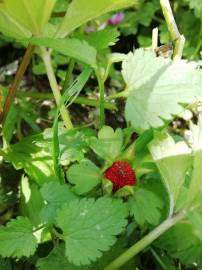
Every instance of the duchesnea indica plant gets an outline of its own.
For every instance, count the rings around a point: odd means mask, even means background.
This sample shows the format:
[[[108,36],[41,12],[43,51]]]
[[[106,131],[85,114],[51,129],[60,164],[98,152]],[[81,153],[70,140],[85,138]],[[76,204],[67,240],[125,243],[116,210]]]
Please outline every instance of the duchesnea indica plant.
[[[202,97],[202,75],[199,62],[190,62],[182,58],[185,39],[178,29],[168,0],[160,0],[161,9],[174,50],[170,53],[171,45],[158,46],[158,29],[153,29],[151,47],[135,49],[127,54],[111,52],[109,47],[116,43],[119,34],[115,25],[124,20],[124,12],[113,15],[115,11],[136,8],[145,11],[137,0],[74,0],[70,1],[42,0],[0,0],[0,30],[5,38],[9,38],[19,46],[24,46],[26,50],[9,90],[1,86],[1,130],[2,140],[0,152],[1,171],[0,186],[0,269],[78,270],[155,269],[202,269],[202,120],[200,113],[196,122],[190,121],[189,138],[177,135],[172,131],[170,123],[185,112],[198,108]],[[16,112],[14,98],[19,98],[20,93],[26,97],[26,92],[18,89],[31,59],[37,59],[38,65],[32,71],[46,73],[55,101],[51,125],[42,131],[35,129],[34,134],[22,137],[18,129],[18,140],[11,140],[14,131],[13,120]],[[72,103],[76,103],[97,108],[94,120],[94,129],[79,123],[74,123]],[[125,127],[113,129],[108,123],[108,110],[114,111],[118,120],[117,100],[123,99]],[[12,165],[15,172],[7,180],[15,183],[15,196],[3,188],[5,169]],[[109,82],[114,77],[125,90],[108,93]],[[64,65],[68,65],[67,73],[58,70],[57,63],[59,56]],[[93,88],[94,98],[88,96],[88,85]],[[35,127],[31,119],[32,109],[30,114],[24,119]],[[114,68],[114,63],[120,63],[121,73]],[[66,12],[58,12],[57,8],[62,5]],[[8,204],[14,199],[15,203]]]

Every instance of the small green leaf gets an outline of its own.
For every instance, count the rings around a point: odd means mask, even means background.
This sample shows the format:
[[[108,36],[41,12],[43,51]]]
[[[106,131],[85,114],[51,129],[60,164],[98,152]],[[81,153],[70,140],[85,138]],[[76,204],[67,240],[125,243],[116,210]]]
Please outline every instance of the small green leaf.
[[[137,223],[142,226],[146,223],[148,223],[152,225],[157,225],[160,221],[162,215],[161,213],[161,209],[162,209],[164,205],[162,199],[158,196],[160,195],[156,194],[150,190],[145,186],[141,187],[137,187],[134,193],[134,196],[129,198],[129,206],[131,215],[133,215]]]
[[[164,182],[165,186],[166,187],[170,198],[171,208],[173,208],[176,201],[180,192],[180,190],[185,180],[185,176],[189,167],[191,166],[192,159],[191,158],[191,149],[187,146],[185,142],[181,141],[182,142],[175,143],[172,137],[167,134],[159,134],[149,145],[149,149],[156,164],[160,172]]]
[[[88,43],[99,51],[104,49],[115,44],[117,41],[120,34],[119,33],[116,28],[109,29],[107,28],[102,30],[90,33],[89,35],[85,35],[77,34],[76,37],[78,37],[80,39],[86,40]]]
[[[56,215],[56,211],[60,208],[66,203],[68,203],[73,200],[76,199],[76,195],[74,195],[66,184],[61,185],[55,182],[51,182],[46,184],[42,187],[40,191],[45,202],[45,205],[41,211],[41,216],[42,220],[48,223],[52,223],[54,220]]]
[[[67,177],[69,182],[74,185],[73,190],[76,193],[80,195],[88,192],[101,182],[101,173],[100,169],[89,160],[85,160],[81,162],[82,163],[72,165],[68,170],[67,173]]]
[[[75,59],[89,65],[93,68],[96,68],[96,55],[97,53],[95,49],[86,42],[86,41],[73,38],[64,39],[48,38],[31,38],[30,37],[29,42],[35,45],[41,46],[45,46],[51,48],[60,53]]]
[[[121,129],[117,129],[114,131],[111,127],[107,126],[104,126],[98,133],[98,139],[93,137],[90,141],[90,146],[96,154],[100,156],[102,158],[107,160],[111,162],[112,161],[116,159],[121,153],[121,152],[123,145],[123,133]]]
[[[34,0],[30,1],[20,0],[17,1],[15,0],[0,1],[0,31],[4,34],[16,38],[25,37],[29,37],[33,35],[40,35],[43,31],[46,26],[55,4],[56,0]]]
[[[35,251],[37,246],[37,242],[32,232],[33,228],[28,218],[20,217],[19,216],[16,220],[12,220],[5,226],[0,226],[0,255],[3,257],[21,257],[25,256],[28,257],[34,254]]]
[[[66,36],[75,29],[82,25],[83,24],[100,16],[106,13],[116,10],[128,7],[129,6],[133,5],[137,2],[133,0],[104,0],[100,1],[88,0],[88,2],[85,1],[87,0],[75,0],[70,3],[65,16],[64,19],[58,29],[57,33],[57,37],[62,37],[62,38]]]
[[[128,212],[126,205],[122,201],[103,197],[96,201],[93,199],[85,199],[72,201],[67,205],[63,206],[58,212],[58,215],[56,219],[57,225],[62,230],[65,241],[66,250],[65,254],[70,262],[76,265],[87,265],[101,256],[103,251],[107,251],[116,241],[116,236],[122,232],[127,223],[126,219]]]
[[[187,104],[196,102],[196,100],[202,98],[202,90],[201,86],[202,80],[201,72],[193,65],[182,60],[172,62],[171,60],[160,57],[156,57],[153,52],[145,51],[142,49],[137,49],[133,54],[129,52],[127,59],[123,61],[122,74],[127,86],[128,96],[126,104],[125,113],[126,120],[139,132],[141,132],[152,127],[160,127],[164,125],[164,120],[171,120],[173,116],[181,113],[184,109],[181,104]]]

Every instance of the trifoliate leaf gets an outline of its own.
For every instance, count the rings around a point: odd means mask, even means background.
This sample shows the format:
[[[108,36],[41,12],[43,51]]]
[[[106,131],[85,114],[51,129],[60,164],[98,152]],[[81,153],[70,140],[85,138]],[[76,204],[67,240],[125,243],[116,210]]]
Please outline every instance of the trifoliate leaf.
[[[185,180],[185,176],[187,171],[191,164],[191,149],[183,141],[176,143],[175,142],[172,137],[167,134],[159,134],[149,145],[149,149],[156,164],[160,172],[164,182],[165,186],[167,189],[169,194],[171,206],[173,209],[173,205],[176,201],[179,194],[181,188]]]
[[[151,190],[147,189],[147,188],[146,184],[145,186],[141,186],[136,189],[135,188],[134,196],[129,198],[129,207],[131,215],[133,215],[137,223],[142,226],[146,223],[148,223],[152,225],[157,225],[162,217],[161,210],[162,209],[164,205],[163,201],[159,195],[155,193]]]
[[[202,77],[200,71],[195,69],[193,65],[189,64],[182,60],[172,62],[171,60],[156,56],[153,52],[145,51],[142,49],[138,49],[133,53],[129,53],[127,59],[123,63],[122,74],[127,86],[128,96],[125,111],[126,120],[138,131],[149,129],[151,127],[161,127],[164,123],[163,119],[170,120],[176,115],[182,112],[183,110],[181,103],[187,104],[195,102],[202,97],[202,87],[201,89]]]
[[[90,146],[97,155],[106,160],[112,161],[116,159],[116,157],[120,155],[123,145],[123,133],[121,129],[116,129],[115,131],[110,127],[108,126],[104,126],[98,133],[98,139],[93,137],[90,141]]]
[[[9,222],[6,226],[0,226],[0,255],[3,257],[20,257],[24,256],[28,257],[31,255],[33,255],[36,249],[37,245],[37,241],[32,232],[33,228],[28,218],[24,217],[19,217],[15,220],[13,220]]]
[[[56,225],[63,231],[63,235],[65,242],[66,250],[65,254],[70,262],[76,265],[87,265],[101,256],[103,251],[107,251],[116,241],[116,236],[122,232],[127,223],[126,218],[128,214],[127,208],[122,201],[103,197],[96,201],[93,199],[83,199],[79,201],[77,200],[72,201],[67,205],[63,206],[58,212],[56,220]]]
[[[81,163],[72,165],[68,170],[67,173],[67,177],[69,182],[74,185],[73,190],[76,193],[80,195],[88,192],[101,182],[101,172],[99,168],[89,160],[83,160]]]
[[[78,267],[69,263],[68,259],[65,256],[65,247],[63,243],[54,248],[47,257],[39,259],[37,262],[37,269],[40,270],[55,270],[59,269],[64,270],[86,270],[89,268],[85,267]]]
[[[52,223],[54,220],[56,215],[56,211],[60,208],[66,203],[68,203],[76,198],[76,195],[74,195],[66,184],[61,185],[55,182],[51,182],[46,184],[40,189],[43,198],[45,202],[45,205],[41,211],[41,216],[42,220],[48,223]]]

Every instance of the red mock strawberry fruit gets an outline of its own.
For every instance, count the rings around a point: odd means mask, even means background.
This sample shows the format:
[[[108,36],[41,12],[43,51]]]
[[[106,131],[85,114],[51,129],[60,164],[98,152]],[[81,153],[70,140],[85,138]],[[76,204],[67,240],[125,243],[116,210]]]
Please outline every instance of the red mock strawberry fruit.
[[[113,190],[115,191],[125,186],[130,185],[130,186],[135,185],[136,181],[136,178],[135,173],[129,163],[124,161],[116,161],[105,171],[104,176],[113,183]]]

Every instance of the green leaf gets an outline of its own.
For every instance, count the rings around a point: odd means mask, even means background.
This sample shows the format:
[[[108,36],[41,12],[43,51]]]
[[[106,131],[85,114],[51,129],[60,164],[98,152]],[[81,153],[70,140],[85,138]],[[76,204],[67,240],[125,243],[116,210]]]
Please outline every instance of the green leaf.
[[[161,211],[164,206],[164,203],[161,197],[153,191],[148,188],[149,184],[147,186],[145,185],[136,188],[134,194],[134,196],[129,198],[129,207],[131,215],[134,216],[135,220],[138,224],[142,226],[148,223],[152,225],[156,225],[160,222],[162,215]]]
[[[199,264],[197,263],[202,264],[202,243],[200,239],[196,236],[195,231],[193,227],[188,221],[185,221],[177,224],[168,231],[161,236],[155,243],[155,245],[165,250],[174,258],[179,258],[183,264],[192,264],[194,263]]]
[[[174,115],[180,114],[183,110],[181,103],[187,104],[196,102],[196,100],[202,98],[202,87],[201,89],[202,77],[200,71],[195,68],[192,64],[187,63],[183,60],[172,62],[171,60],[160,57],[156,57],[153,52],[145,51],[142,49],[137,49],[134,53],[129,53],[127,59],[123,63],[122,74],[127,86],[128,96],[126,104],[125,113],[126,120],[139,132],[148,129],[152,127],[156,128],[164,125],[164,120],[171,120]]]
[[[71,263],[78,265],[87,265],[101,256],[103,251],[107,251],[116,241],[116,236],[122,232],[127,223],[126,218],[128,214],[127,208],[123,202],[118,200],[103,197],[96,201],[93,199],[89,199],[75,200],[64,206],[58,211],[58,215],[56,219],[57,225],[63,231],[66,249],[65,253]]]
[[[182,142],[175,143],[172,137],[167,134],[159,134],[149,145],[149,149],[156,164],[160,172],[164,182],[165,186],[166,187],[170,198],[171,208],[173,208],[175,204],[183,184],[184,184],[186,172],[191,165],[191,149],[187,146],[185,142],[181,141]]]
[[[43,202],[41,194],[40,194],[38,186],[34,183],[31,184],[28,178],[24,176],[22,176],[20,190],[20,209],[21,215],[26,216],[27,216],[32,223],[33,225],[38,226],[40,223],[41,225],[40,210],[41,210],[43,206]]]
[[[0,31],[5,35],[10,36],[16,38],[25,37],[29,37],[33,35],[38,35],[42,33],[48,21],[54,7],[56,0],[34,0],[30,1],[22,0],[14,1],[16,0],[4,0],[0,2]]]
[[[195,15],[200,18],[200,17],[202,13],[202,4],[201,0],[186,0],[186,2],[188,2],[191,9],[194,9]]]
[[[76,37],[78,37],[80,39],[86,40],[88,43],[99,51],[108,48],[108,46],[110,46],[114,45],[117,41],[120,34],[119,33],[117,29],[115,28],[110,29],[107,28],[102,30],[90,33],[91,34],[85,35],[77,34]]]
[[[117,129],[114,131],[111,127],[107,126],[104,126],[98,133],[98,139],[93,137],[90,141],[90,146],[96,154],[100,156],[102,158],[110,161],[110,162],[116,159],[121,153],[121,152],[123,145],[123,133],[121,129]]]
[[[76,199],[76,195],[74,195],[66,184],[60,185],[59,183],[53,182],[49,182],[51,183],[44,184],[40,191],[45,202],[45,205],[41,211],[40,215],[41,215],[42,220],[48,223],[52,223],[54,220],[56,215],[56,211],[60,208],[66,203],[68,203],[73,200]]]
[[[65,270],[86,270],[89,268],[85,267],[78,267],[69,263],[68,259],[65,256],[65,247],[63,243],[54,248],[47,257],[39,259],[37,262],[37,269],[42,270],[54,270],[58,269]]]
[[[31,255],[33,255],[36,249],[37,245],[37,241],[32,232],[32,225],[29,220],[28,218],[20,217],[19,217],[15,220],[13,220],[9,222],[6,226],[0,226],[0,255],[3,257],[20,257],[24,256],[28,257]]]
[[[81,163],[72,165],[68,170],[67,173],[67,177],[69,182],[74,185],[73,190],[76,193],[80,195],[88,192],[91,190],[100,183],[101,183],[101,172],[99,168],[89,160],[83,160]]]
[[[193,226],[194,230],[194,234],[202,241],[202,230],[201,232],[202,224],[202,216],[201,212],[197,211],[197,208],[195,211],[191,211],[187,213],[189,214],[187,215],[190,222]]]
[[[193,202],[197,197],[197,195],[201,194],[202,184],[202,173],[201,169],[202,161],[202,118],[200,115],[199,118],[198,125],[191,124],[192,137],[193,141],[193,146],[192,144],[193,151],[193,155],[194,159],[193,164],[193,169],[192,176],[188,192],[187,197],[187,204],[189,204]]]
[[[84,155],[87,151],[89,149],[88,144],[88,138],[94,136],[94,132],[93,131],[89,129],[85,129],[77,130],[76,129],[67,131],[64,127],[59,125],[59,131],[58,138],[59,136],[60,157],[60,161],[62,165],[67,165],[72,161],[81,161],[84,157]],[[43,134],[46,142],[49,146],[50,149],[52,146],[53,134],[52,129],[46,129]]]
[[[30,37],[29,42],[35,45],[41,46],[45,46],[53,49],[65,55],[75,59],[89,65],[93,68],[96,68],[96,50],[86,42],[86,41],[73,38],[64,39],[48,38],[31,38]]]
[[[87,22],[96,18],[106,13],[120,9],[125,8],[129,6],[134,5],[136,1],[132,0],[105,0],[99,1],[89,0],[87,3],[86,0],[73,0],[75,1],[71,2],[68,8],[65,16],[64,19],[58,29],[57,33],[57,37],[64,37],[66,36],[75,29]]]
[[[16,169],[24,169],[27,174],[28,174],[30,178],[37,182],[40,186],[49,181],[58,181],[58,179],[55,175],[53,163],[51,150],[47,142],[43,138],[42,134],[37,135],[29,136],[20,141],[20,142],[10,146],[6,151],[6,155],[4,156],[5,160],[13,164]]]

